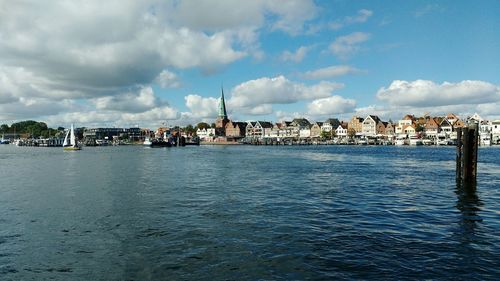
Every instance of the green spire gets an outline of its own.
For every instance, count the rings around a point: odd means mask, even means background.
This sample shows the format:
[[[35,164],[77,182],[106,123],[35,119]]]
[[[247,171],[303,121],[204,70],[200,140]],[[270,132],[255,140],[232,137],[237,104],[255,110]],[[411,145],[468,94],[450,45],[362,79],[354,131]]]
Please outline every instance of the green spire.
[[[227,116],[225,104],[224,94],[222,86],[221,87],[221,95],[219,105],[219,114],[218,114],[220,118],[227,118]]]

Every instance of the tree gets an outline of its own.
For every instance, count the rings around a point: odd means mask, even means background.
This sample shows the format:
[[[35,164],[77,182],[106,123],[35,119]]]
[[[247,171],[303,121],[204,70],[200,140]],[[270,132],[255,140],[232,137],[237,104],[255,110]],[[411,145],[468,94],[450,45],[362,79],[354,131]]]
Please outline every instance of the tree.
[[[216,124],[214,123],[212,123],[211,126],[211,128],[216,128]]]
[[[331,139],[331,133],[326,131],[321,131],[320,137],[322,138],[320,139]]]
[[[197,124],[197,128],[200,129],[206,129],[210,128],[210,125],[204,122],[201,122]]]
[[[349,128],[347,131],[347,135],[351,138],[353,138],[356,134],[356,132],[354,128]]]
[[[187,125],[184,129],[184,130],[186,133],[186,134],[190,135],[194,135],[196,132],[196,128],[194,127],[191,124]]]
[[[423,126],[419,124],[419,126],[418,124],[415,130],[417,132],[423,132],[425,128],[423,127],[425,126]]]
[[[7,133],[9,130],[9,126],[6,124],[2,124],[0,127],[0,132],[5,133]]]

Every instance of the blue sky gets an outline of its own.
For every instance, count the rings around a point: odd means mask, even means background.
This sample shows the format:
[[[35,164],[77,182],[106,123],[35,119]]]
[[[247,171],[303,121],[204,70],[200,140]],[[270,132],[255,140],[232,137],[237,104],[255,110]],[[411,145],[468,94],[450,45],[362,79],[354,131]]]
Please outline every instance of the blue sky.
[[[476,112],[490,119],[500,119],[500,31],[500,1],[327,1],[204,1],[191,1],[91,1],[77,2],[52,1],[48,3],[0,1],[0,122],[7,123],[18,120],[33,119],[44,121],[53,126],[75,123],[86,126],[128,126],[157,127],[164,123],[182,125],[215,120],[221,84],[224,86],[230,117],[237,120],[262,120],[277,121],[300,116],[319,121],[332,117],[347,119],[354,115],[378,114],[382,119],[396,120],[407,113],[440,115],[454,112],[464,117]]]

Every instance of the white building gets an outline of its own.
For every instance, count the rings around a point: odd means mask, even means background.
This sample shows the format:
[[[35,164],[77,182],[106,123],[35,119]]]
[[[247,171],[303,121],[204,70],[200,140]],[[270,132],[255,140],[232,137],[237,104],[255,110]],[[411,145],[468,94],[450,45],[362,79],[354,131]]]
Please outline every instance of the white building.
[[[205,129],[205,128],[203,129],[197,129],[196,134],[200,139],[201,140],[205,140],[212,139],[215,135],[215,128],[209,128]]]
[[[380,120],[378,116],[370,115],[368,115],[364,120],[362,124],[362,134],[366,136],[376,136],[377,134],[377,124]]]
[[[336,136],[339,138],[346,138],[348,135],[348,130],[346,125],[342,126],[343,125],[339,125],[335,131],[336,132]]]

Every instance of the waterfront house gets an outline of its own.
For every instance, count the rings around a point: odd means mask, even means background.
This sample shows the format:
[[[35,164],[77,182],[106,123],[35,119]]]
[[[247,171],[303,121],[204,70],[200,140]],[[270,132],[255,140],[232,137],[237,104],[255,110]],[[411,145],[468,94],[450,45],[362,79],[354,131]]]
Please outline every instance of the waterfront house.
[[[296,118],[294,119],[293,119],[289,126],[292,130],[292,133],[294,137],[300,137],[300,130],[306,130],[304,129],[310,130],[311,123],[306,119],[304,118]]]
[[[406,135],[405,131],[404,133],[404,128],[409,125],[412,125],[414,120],[413,115],[405,115],[402,119],[398,121],[398,125],[395,128],[395,133],[397,136]]]
[[[245,122],[236,122],[230,121],[226,124],[225,129],[226,137],[235,139],[245,137],[247,123]]]
[[[381,121],[378,116],[372,115],[368,115],[364,120],[362,123],[362,134],[366,136],[376,136],[377,134],[377,123]]]
[[[311,129],[307,128],[303,128],[305,129],[300,129],[299,132],[299,137],[302,138],[310,138],[311,136]]]
[[[452,113],[450,113],[444,118],[447,119],[450,124],[452,125],[456,124],[454,123],[460,119],[457,117],[458,116]]]
[[[389,122],[384,122],[379,120],[376,125],[376,134],[377,136],[381,136],[385,135],[386,131],[386,127],[388,123]]]
[[[440,128],[438,123],[436,119],[431,117],[432,118],[428,118],[424,126],[424,132],[427,137],[430,137],[435,139],[440,131]]]
[[[406,125],[403,129],[403,133],[408,136],[412,136],[416,135],[416,129],[415,125],[411,124],[412,125]]]
[[[265,135],[265,130],[273,127],[272,123],[271,122],[263,121],[249,121],[247,122],[246,131],[246,137],[263,138]]]
[[[348,130],[348,124],[346,123],[342,123],[340,124],[339,124],[335,131],[337,137],[340,138],[347,138],[348,134],[347,132]]]
[[[315,138],[319,138],[321,135],[323,122],[317,122],[313,123],[310,129],[310,137]],[[331,132],[331,129],[330,130]]]
[[[340,124],[340,121],[336,118],[330,118],[323,122],[323,123],[321,127],[321,130],[325,132],[329,132],[336,129]]]
[[[440,124],[439,125],[441,129],[441,131],[445,136],[449,136],[453,131],[453,127],[449,120],[447,118],[443,118]]]
[[[288,138],[295,137],[294,132],[294,130],[295,128],[291,126],[292,121],[283,121],[281,122],[276,124],[274,128],[278,130],[278,133],[279,137],[283,137]]]
[[[390,136],[391,137],[395,135],[395,128],[394,124],[390,123],[392,122],[387,122],[386,125],[385,129],[385,133],[383,133],[387,136]]]
[[[362,124],[364,120],[364,119],[357,116],[353,116],[350,121],[349,120],[348,127],[349,129],[353,129],[356,133],[357,134],[361,134],[362,130]]]
[[[216,130],[215,128],[204,128],[202,129],[198,128],[196,132],[196,135],[201,139],[199,140],[206,141],[211,140],[215,136]]]

